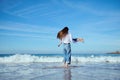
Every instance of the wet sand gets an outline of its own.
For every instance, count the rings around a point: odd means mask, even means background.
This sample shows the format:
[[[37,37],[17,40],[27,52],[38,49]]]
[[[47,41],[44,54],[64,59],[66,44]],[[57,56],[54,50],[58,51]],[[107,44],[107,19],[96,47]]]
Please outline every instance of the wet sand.
[[[120,80],[120,64],[118,63],[81,63],[77,64],[73,63],[69,68],[63,68],[62,65],[64,64],[60,63],[18,63],[20,64],[16,63],[0,63],[0,80]]]

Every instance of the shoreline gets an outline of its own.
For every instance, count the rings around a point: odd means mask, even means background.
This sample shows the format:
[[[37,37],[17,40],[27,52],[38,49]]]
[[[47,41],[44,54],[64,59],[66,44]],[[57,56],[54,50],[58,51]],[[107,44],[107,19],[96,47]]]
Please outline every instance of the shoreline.
[[[63,63],[31,63],[27,64],[23,63],[25,64],[19,63],[21,64],[16,64],[12,63],[14,64],[0,64],[0,72],[1,80],[49,80],[47,79],[54,80],[79,80],[77,79],[86,80],[99,80],[97,79],[104,80],[120,80],[119,72],[120,68],[120,64],[114,63],[85,63],[87,64],[82,63],[76,64],[77,63],[71,64],[72,65],[68,68],[64,68],[60,66],[63,66]]]
[[[106,54],[120,54],[120,51],[115,51],[117,52],[110,52]]]

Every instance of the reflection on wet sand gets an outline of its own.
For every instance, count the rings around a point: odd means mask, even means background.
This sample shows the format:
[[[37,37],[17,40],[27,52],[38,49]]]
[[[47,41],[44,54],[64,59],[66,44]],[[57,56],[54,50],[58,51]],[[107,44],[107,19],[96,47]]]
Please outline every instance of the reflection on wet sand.
[[[72,77],[71,73],[71,69],[69,68],[67,69],[65,69],[64,72],[64,80],[72,80],[71,77]]]

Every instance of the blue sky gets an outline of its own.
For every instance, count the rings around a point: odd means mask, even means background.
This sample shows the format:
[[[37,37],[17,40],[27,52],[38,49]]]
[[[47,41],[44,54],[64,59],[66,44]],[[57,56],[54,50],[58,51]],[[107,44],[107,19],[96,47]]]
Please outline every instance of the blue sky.
[[[62,53],[62,45],[59,49],[57,46],[59,41],[56,37],[58,31],[62,29],[63,27],[68,26],[73,37],[80,37],[84,38],[85,42],[86,43],[72,43],[72,53],[102,53],[120,50],[120,0],[0,0],[0,53]]]

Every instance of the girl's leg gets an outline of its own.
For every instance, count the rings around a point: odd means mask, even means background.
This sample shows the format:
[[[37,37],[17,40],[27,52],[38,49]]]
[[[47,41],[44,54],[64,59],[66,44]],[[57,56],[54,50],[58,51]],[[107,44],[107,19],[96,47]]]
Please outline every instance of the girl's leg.
[[[69,43],[67,46],[67,61],[66,62],[68,67],[68,64],[71,64],[71,45]]]
[[[66,55],[67,51],[68,50],[64,49],[64,63],[66,63]]]
[[[71,65],[71,45],[69,44],[64,44],[64,67],[66,67],[67,68],[70,63]]]
[[[66,67],[67,55],[67,51],[65,43],[64,46],[64,50],[63,48],[64,56],[64,67]]]

